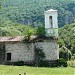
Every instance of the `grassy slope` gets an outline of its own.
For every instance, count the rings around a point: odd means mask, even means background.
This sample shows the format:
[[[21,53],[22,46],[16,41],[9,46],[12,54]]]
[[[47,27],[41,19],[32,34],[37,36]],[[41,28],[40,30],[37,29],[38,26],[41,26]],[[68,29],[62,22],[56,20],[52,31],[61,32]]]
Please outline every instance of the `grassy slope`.
[[[22,66],[18,66],[20,67],[16,66],[15,67],[13,66],[5,66],[1,65],[3,66],[0,65],[0,75],[19,75],[21,73],[23,75],[24,75],[24,72],[28,73],[25,75],[51,75],[49,74],[54,75],[75,75],[75,71],[74,73],[75,68],[67,67],[69,68],[42,68],[32,67]]]

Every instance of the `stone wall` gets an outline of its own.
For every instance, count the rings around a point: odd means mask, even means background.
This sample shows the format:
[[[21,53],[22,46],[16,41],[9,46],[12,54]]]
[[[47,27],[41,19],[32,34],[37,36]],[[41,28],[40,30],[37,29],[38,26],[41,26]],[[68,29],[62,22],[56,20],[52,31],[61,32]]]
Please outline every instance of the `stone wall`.
[[[59,59],[59,50],[57,49],[59,49],[57,41],[46,41],[44,42],[39,42],[35,43],[36,47],[42,48],[44,53],[45,53],[45,57],[46,55],[45,60],[51,61],[49,60],[55,60]]]
[[[0,44],[0,64],[3,64],[5,61],[5,44],[1,43]]]
[[[34,60],[34,48],[33,43],[31,44],[30,42],[30,44],[16,43],[9,43],[11,44],[6,44],[6,53],[11,53],[11,62],[20,61],[25,61],[26,62]],[[6,57],[7,59],[7,54]]]
[[[51,61],[49,60],[55,60],[59,59],[59,56],[58,45],[57,41],[53,40],[49,41],[50,40],[42,42],[31,43],[27,44],[21,43],[7,43],[6,46],[6,53],[11,53],[11,62],[19,61],[23,61],[28,62],[33,61],[35,57],[33,56],[35,56],[34,47],[35,46],[41,48],[42,46],[43,52],[44,52],[46,57],[45,60]],[[7,54],[6,57],[7,59]]]

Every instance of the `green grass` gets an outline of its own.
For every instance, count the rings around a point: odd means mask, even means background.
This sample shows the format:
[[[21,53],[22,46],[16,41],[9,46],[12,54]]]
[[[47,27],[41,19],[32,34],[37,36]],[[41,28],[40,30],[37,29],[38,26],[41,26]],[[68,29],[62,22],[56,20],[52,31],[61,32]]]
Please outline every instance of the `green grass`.
[[[39,67],[41,68],[36,67],[32,67],[22,66],[8,66],[0,65],[0,75],[20,75],[18,74],[24,75],[24,72],[26,72],[26,75],[75,75],[75,70],[74,72],[75,68],[70,67],[64,68],[47,68]]]

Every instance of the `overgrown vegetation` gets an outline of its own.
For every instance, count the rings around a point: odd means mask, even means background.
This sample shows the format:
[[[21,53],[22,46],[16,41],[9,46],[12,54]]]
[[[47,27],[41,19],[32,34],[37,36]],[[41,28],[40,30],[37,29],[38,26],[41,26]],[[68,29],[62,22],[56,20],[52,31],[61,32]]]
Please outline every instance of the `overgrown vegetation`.
[[[45,55],[43,51],[42,48],[37,48],[35,47],[35,66],[45,66],[45,64],[42,63],[45,58]],[[46,64],[46,65],[48,65]],[[42,63],[42,64],[41,64]]]

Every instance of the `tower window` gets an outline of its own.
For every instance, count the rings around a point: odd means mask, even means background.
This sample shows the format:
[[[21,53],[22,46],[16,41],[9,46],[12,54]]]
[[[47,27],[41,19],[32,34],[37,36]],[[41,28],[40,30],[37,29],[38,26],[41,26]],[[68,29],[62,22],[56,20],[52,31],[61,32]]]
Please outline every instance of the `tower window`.
[[[52,16],[50,16],[49,19],[51,28],[53,28],[53,23]]]
[[[7,60],[10,61],[11,59],[11,53],[7,53]]]

